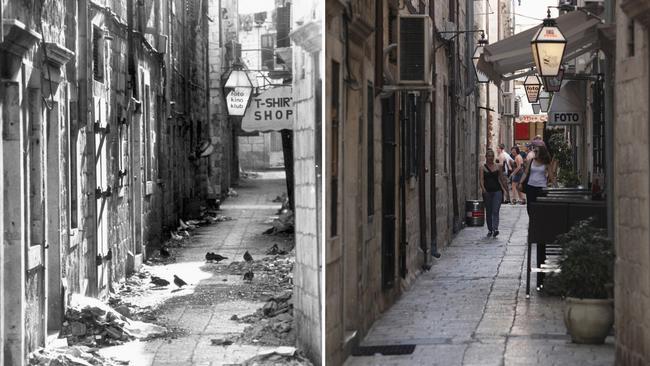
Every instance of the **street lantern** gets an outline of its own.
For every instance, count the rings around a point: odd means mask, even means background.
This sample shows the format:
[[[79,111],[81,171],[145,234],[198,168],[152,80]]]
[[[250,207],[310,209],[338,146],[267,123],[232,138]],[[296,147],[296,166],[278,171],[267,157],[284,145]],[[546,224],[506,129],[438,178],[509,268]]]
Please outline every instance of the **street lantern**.
[[[531,104],[533,111],[533,113],[537,115],[538,114],[540,113],[541,108],[540,104],[534,103],[536,104]]]
[[[254,85],[247,72],[239,61],[237,61],[232,64],[232,68],[224,86],[224,88],[228,88],[233,89],[227,94],[226,99],[229,116],[244,116]]]
[[[248,74],[244,69],[243,65],[239,61],[235,61],[232,65],[231,70],[225,85],[223,86],[226,88],[232,88],[245,87],[252,88],[253,84]]]
[[[540,78],[534,73],[527,76],[524,82],[525,89],[527,98],[529,103],[533,104],[537,102],[539,98],[540,90],[542,84]]]
[[[542,77],[543,84],[544,86],[544,90],[548,91],[549,92],[559,92],[560,90],[564,74],[564,66],[561,66],[559,72],[556,76],[544,77]]]
[[[473,55],[472,60],[477,80],[480,83],[489,83],[489,77],[478,69],[478,64],[480,57],[483,52],[484,48],[488,43],[483,32],[481,32],[481,38],[478,42],[478,44]]]
[[[534,62],[540,76],[545,77],[554,76],[558,75],[563,58],[567,41],[559,29],[556,24],[555,19],[551,18],[549,8],[547,17],[543,22],[542,26],[533,37],[531,41],[531,46]]]
[[[543,113],[547,113],[549,111],[553,97],[553,93],[550,93],[546,91],[544,91],[540,93],[539,100],[539,104],[540,108]]]

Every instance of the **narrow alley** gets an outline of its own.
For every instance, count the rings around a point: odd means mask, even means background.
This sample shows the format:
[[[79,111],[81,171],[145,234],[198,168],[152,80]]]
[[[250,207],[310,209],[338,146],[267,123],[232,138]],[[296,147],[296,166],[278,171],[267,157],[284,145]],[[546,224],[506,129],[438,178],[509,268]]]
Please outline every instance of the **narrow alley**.
[[[168,328],[171,335],[143,342],[137,341],[103,349],[100,354],[119,360],[130,361],[132,365],[177,365],[242,363],[253,356],[274,349],[278,346],[293,346],[295,342],[291,313],[276,316],[285,320],[274,323],[289,328],[284,332],[271,330],[241,320],[264,306],[267,300],[291,292],[292,280],[293,255],[289,255],[294,245],[292,236],[286,234],[268,235],[263,233],[270,228],[282,204],[277,199],[286,189],[283,170],[248,174],[221,207],[217,223],[195,229],[181,247],[169,247],[170,257],[162,263],[145,266],[145,273],[168,280],[172,285],[160,287],[146,283],[137,291],[122,291],[119,297],[122,302],[153,313],[157,323]],[[218,263],[205,261],[206,252],[213,252],[228,258]],[[175,274],[189,284],[179,289],[172,283]],[[250,267],[255,275],[252,281],[245,281],[242,276]],[[254,260],[247,264],[242,257],[248,251]],[[275,255],[266,255],[275,244],[278,249]],[[263,317],[254,319],[264,323]],[[252,324],[254,329],[244,332]]]
[[[486,228],[469,228],[462,230],[428,272],[422,274],[409,291],[375,322],[360,346],[365,346],[416,345],[412,354],[393,356],[376,355],[349,357],[345,366],[387,365],[504,365],[508,366],[555,365],[612,365],[614,361],[614,338],[609,336],[604,346],[572,344],[563,322],[563,301],[557,297],[546,297],[534,291],[528,301],[525,297],[525,259],[528,218],[524,206],[505,205],[502,209],[501,235],[497,238],[485,238]]]

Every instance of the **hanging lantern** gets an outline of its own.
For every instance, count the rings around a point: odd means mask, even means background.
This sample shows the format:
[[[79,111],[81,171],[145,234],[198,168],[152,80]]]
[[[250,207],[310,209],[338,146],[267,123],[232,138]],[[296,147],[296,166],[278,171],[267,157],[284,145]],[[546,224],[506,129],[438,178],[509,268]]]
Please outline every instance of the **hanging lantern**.
[[[536,115],[540,113],[541,108],[540,104],[531,104],[533,111],[534,114]]]
[[[559,92],[560,90],[564,74],[565,68],[564,70],[564,66],[561,66],[559,72],[556,76],[552,77],[542,77],[543,84],[544,86],[544,90],[548,91],[549,92]]]
[[[540,90],[542,84],[540,78],[536,74],[532,74],[527,76],[524,82],[524,85],[528,102],[532,104],[537,103],[539,98]]]
[[[539,104],[541,111],[541,112],[546,113],[549,111],[551,104],[553,96],[553,93],[550,93],[546,91],[542,91],[540,94],[539,99]]]
[[[254,85],[250,77],[247,72],[239,61],[237,61],[232,64],[232,68],[224,86],[224,88],[232,89],[226,96],[227,109],[230,116],[243,116],[247,108]]]
[[[549,8],[547,17],[543,22],[542,26],[533,37],[531,41],[531,46],[534,62],[540,76],[545,77],[554,76],[558,75],[562,63],[567,41],[556,24],[555,19],[551,18]]]
[[[483,32],[481,34],[481,38],[478,42],[478,44],[473,55],[472,60],[474,67],[476,78],[479,83],[489,83],[489,77],[484,73],[478,69],[478,64],[480,57],[483,52],[484,48],[488,43]]]

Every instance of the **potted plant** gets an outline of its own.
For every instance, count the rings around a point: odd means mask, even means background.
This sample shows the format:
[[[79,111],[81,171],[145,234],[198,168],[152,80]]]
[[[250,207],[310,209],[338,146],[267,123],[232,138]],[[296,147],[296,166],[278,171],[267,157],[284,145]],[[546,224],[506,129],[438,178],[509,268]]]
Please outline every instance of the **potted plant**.
[[[560,272],[549,277],[547,281],[548,287],[556,293],[565,297],[565,312],[564,317],[565,323],[574,343],[602,344],[609,333],[614,321],[614,314],[612,290],[613,286],[615,253],[612,241],[606,236],[606,230],[594,227],[593,218],[576,223],[568,233],[558,236],[557,242],[561,247],[559,262]]]

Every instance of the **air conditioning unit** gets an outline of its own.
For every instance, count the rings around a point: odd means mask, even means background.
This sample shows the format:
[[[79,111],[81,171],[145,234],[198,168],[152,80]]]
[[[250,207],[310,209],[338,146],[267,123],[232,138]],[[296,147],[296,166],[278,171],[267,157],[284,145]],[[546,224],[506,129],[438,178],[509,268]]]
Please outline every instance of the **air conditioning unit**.
[[[432,29],[429,15],[413,14],[411,15],[401,15],[398,19],[398,60],[397,83],[403,85],[431,85],[431,35]]]

